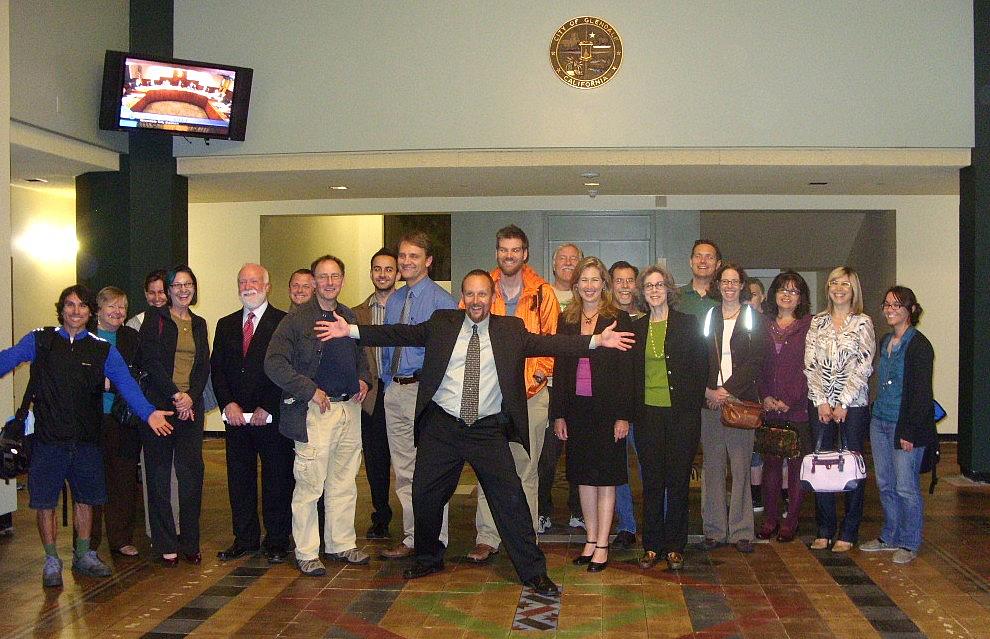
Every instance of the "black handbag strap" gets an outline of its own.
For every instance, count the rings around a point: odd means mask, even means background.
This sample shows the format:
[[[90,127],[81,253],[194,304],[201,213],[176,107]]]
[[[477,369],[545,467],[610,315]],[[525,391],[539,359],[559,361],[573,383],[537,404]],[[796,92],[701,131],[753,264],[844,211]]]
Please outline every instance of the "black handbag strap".
[[[832,422],[835,423],[838,434],[838,450],[842,450],[846,449],[847,445],[846,441],[844,439],[843,425],[838,422]],[[814,452],[822,452],[823,438],[825,429],[823,424],[819,431]]]

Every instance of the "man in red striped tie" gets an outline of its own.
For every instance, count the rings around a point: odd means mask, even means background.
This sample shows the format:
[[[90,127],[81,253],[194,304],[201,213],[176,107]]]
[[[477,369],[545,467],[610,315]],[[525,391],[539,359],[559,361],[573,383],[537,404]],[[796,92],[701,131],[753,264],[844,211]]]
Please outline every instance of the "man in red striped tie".
[[[220,560],[231,560],[259,550],[262,545],[257,499],[257,469],[259,457],[262,468],[262,516],[265,530],[264,551],[271,564],[286,560],[290,544],[291,524],[290,504],[293,487],[293,443],[278,432],[281,391],[265,374],[263,364],[270,339],[285,313],[269,304],[267,298],[270,289],[269,274],[261,265],[247,264],[238,272],[238,292],[242,308],[218,321],[211,362],[212,382],[225,425],[228,487],[234,536],[234,544],[217,554]]]

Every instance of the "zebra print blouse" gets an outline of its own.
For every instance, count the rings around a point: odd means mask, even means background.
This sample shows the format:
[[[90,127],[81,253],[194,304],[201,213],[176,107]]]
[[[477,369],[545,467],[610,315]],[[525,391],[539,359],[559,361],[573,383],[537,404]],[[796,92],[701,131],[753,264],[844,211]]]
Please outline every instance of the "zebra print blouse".
[[[867,314],[850,314],[839,331],[834,330],[831,316],[826,311],[814,316],[807,334],[805,354],[805,374],[808,380],[808,395],[813,405],[818,406],[827,403],[832,406],[860,407],[868,405],[868,381],[872,371],[872,364],[876,343],[872,319]]]

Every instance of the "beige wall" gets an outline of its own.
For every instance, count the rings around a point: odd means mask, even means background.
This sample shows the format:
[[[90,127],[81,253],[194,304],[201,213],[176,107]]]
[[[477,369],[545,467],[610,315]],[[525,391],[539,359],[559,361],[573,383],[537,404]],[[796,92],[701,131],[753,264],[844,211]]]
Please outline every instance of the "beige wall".
[[[250,0],[227,1],[177,0],[175,4],[175,54],[181,57],[247,66],[256,69],[247,140],[241,143],[174,142],[177,155],[268,154],[365,150],[602,147],[971,147],[973,143],[973,3],[961,0],[766,0],[762,1],[618,0],[535,2],[528,0],[463,0],[330,2]],[[552,35],[566,20],[589,13],[609,21],[621,35],[624,51],[622,65],[612,81],[595,90],[576,90],[555,77],[547,58]]]
[[[668,196],[669,210],[892,210],[896,212],[897,281],[914,289],[926,311],[920,328],[929,336],[936,351],[935,395],[950,414],[940,426],[941,433],[957,433],[958,333],[958,196]],[[594,200],[586,197],[464,198],[383,199],[354,201],[340,200],[245,203],[189,204],[190,258],[203,283],[223,280],[231,282],[238,267],[246,260],[257,259],[262,215],[286,215],[373,214],[431,211],[453,213],[452,232],[455,236],[466,228],[477,228],[478,216],[490,211],[641,211],[653,208],[653,198],[636,196],[600,196]],[[206,313],[212,293],[203,288],[203,300],[197,312],[203,312],[211,322],[236,307],[236,299]],[[230,250],[216,252],[217,237],[229,238]],[[487,250],[477,261],[489,266],[493,256]],[[534,246],[530,258],[535,265],[543,263]],[[206,240],[199,233],[209,230],[216,235]],[[455,260],[459,251],[453,246]],[[374,249],[368,249],[366,260]]]
[[[75,237],[75,193],[68,190],[44,190],[18,186],[13,186],[9,189],[11,201],[11,236],[13,276],[13,335],[16,340],[37,327],[57,325],[55,304],[62,289],[76,282],[76,253],[71,244]],[[28,379],[28,370],[26,366],[19,369],[15,377],[15,398],[21,398]]]
[[[309,267],[312,260],[325,254],[335,255],[343,261],[345,266],[345,283],[339,299],[345,305],[352,307],[360,303],[372,293],[373,289],[369,276],[369,259],[383,244],[383,215],[356,215],[344,217],[306,216],[263,216],[260,221],[261,260],[270,272],[273,282],[271,298],[277,307],[289,309],[287,284],[291,273],[297,269]],[[293,242],[286,242],[284,238],[293,238]]]
[[[127,150],[127,133],[98,131],[98,117],[101,94],[104,54],[107,49],[128,50],[129,4],[127,0],[13,0],[10,4],[11,61],[10,72],[12,87],[11,116],[20,122],[78,140],[120,151]]]

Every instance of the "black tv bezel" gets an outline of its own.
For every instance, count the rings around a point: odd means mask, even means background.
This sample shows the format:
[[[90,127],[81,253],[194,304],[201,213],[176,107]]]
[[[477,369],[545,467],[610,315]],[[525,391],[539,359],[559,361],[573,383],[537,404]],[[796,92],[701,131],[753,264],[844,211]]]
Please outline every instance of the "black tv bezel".
[[[193,137],[224,140],[243,141],[245,137],[250,100],[253,72],[251,68],[176,58],[170,58],[134,52],[107,50],[105,56],[99,126],[101,130],[135,132],[148,132],[176,137]],[[128,127],[120,125],[121,93],[123,87],[124,69],[127,58],[137,58],[159,63],[227,70],[235,73],[235,86],[229,125],[226,135],[214,133],[166,130],[152,127]]]

